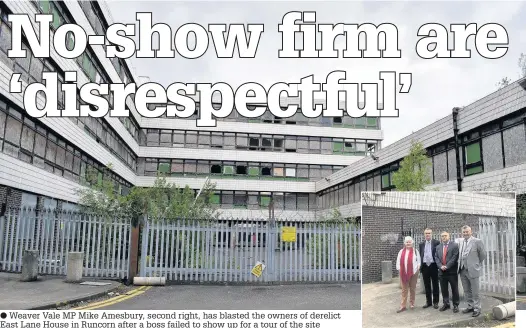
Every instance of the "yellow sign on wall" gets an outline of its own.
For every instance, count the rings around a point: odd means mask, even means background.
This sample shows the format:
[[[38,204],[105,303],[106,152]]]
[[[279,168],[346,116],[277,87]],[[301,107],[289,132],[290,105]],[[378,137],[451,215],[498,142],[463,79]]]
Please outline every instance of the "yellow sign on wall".
[[[296,227],[282,227],[282,231],[281,240],[284,242],[296,242]]]
[[[257,262],[255,266],[253,268],[251,272],[254,275],[259,278],[262,274],[264,269],[265,269],[265,265],[261,262]]]

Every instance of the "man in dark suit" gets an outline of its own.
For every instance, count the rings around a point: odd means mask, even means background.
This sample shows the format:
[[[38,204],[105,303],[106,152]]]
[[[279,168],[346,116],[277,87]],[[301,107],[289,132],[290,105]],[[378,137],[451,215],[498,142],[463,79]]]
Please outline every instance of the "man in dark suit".
[[[441,243],[437,240],[432,238],[432,230],[428,228],[424,230],[425,241],[419,244],[419,250],[422,264],[420,270],[422,274],[426,295],[426,299],[427,301],[423,308],[427,308],[433,305],[434,309],[438,309],[439,297],[439,292],[438,269],[436,262],[435,264],[436,247]]]
[[[449,294],[448,285],[450,285],[452,290],[453,304],[453,312],[455,313],[459,312],[458,305],[459,307],[458,274],[458,269],[459,249],[458,244],[450,240],[449,232],[441,232],[441,238],[442,242],[436,247],[435,262],[439,269],[438,274],[440,282],[440,288],[442,292],[443,301],[443,305],[440,309],[441,312],[451,308],[449,300]]]

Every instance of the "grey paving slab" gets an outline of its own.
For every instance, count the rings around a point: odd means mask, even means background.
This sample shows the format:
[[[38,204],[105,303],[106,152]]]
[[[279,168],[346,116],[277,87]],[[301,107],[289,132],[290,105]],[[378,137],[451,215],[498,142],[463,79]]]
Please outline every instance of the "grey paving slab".
[[[415,302],[415,308],[411,310],[408,302],[408,310],[401,313],[395,313],[399,308],[401,300],[401,290],[398,283],[385,284],[377,283],[363,285],[363,294],[362,315],[364,328],[383,327],[443,327],[457,324],[460,322],[472,319],[471,314],[453,313],[452,309],[441,312],[437,309],[431,307],[424,309],[421,307],[426,303],[425,294],[417,292]],[[482,313],[479,317],[483,317],[485,313],[491,313],[493,307],[503,303],[495,298],[481,295]],[[466,303],[461,301],[460,306],[460,310],[467,307]],[[440,307],[442,304],[442,298],[440,298]]]

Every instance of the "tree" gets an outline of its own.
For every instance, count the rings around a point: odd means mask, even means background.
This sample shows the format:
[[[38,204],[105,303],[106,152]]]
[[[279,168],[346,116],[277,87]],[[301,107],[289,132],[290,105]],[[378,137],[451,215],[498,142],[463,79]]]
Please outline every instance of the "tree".
[[[521,53],[518,60],[519,74],[519,78],[521,78],[526,77],[526,55],[525,53]],[[503,77],[501,80],[496,83],[496,86],[500,89],[508,85],[511,83],[511,79],[507,77]]]
[[[77,190],[79,197],[79,203],[85,211],[114,220],[119,217],[130,217],[135,220],[141,215],[146,214],[152,219],[156,220],[161,219],[174,220],[182,218],[193,219],[216,219],[218,215],[214,206],[209,202],[214,192],[215,185],[209,182],[204,185],[200,195],[196,198],[193,191],[189,187],[179,188],[176,184],[167,182],[166,177],[159,175],[156,179],[152,187],[140,187],[134,186],[127,195],[121,195],[120,191],[117,186],[110,178],[109,172],[112,168],[110,163],[101,173],[93,170],[87,172],[85,186]]]
[[[427,157],[426,150],[420,142],[411,141],[410,153],[401,161],[399,170],[393,174],[392,181],[395,186],[397,191],[425,191],[425,186],[431,184],[431,179],[428,173],[431,166],[431,160]]]
[[[152,187],[134,187],[131,191],[128,197],[131,207],[133,216],[147,213],[150,218],[156,220],[161,219],[174,220],[182,218],[203,220],[208,219],[217,219],[217,215],[216,208],[209,202],[214,193],[215,185],[208,182],[204,185],[198,198],[196,198],[192,189],[187,186],[180,188],[175,184],[167,182],[166,178],[162,176],[158,176]]]
[[[76,194],[79,195],[79,204],[84,212],[88,212],[95,215],[105,217],[114,216],[117,214],[122,217],[129,217],[131,209],[130,204],[126,196],[121,195],[115,184],[110,178],[109,172],[113,169],[111,162],[100,172],[92,168],[87,168],[85,179],[81,181],[82,187],[76,190]]]

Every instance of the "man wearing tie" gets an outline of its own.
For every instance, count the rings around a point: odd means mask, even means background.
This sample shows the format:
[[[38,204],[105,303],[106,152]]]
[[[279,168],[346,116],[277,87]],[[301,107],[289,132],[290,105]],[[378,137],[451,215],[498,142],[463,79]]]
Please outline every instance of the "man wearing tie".
[[[428,228],[424,230],[425,241],[419,244],[419,250],[422,264],[420,270],[422,274],[426,295],[426,299],[427,301],[423,308],[427,308],[433,305],[434,309],[438,309],[439,297],[438,266],[435,262],[436,248],[440,243],[439,241],[432,238],[432,230]]]
[[[458,269],[459,247],[455,242],[450,241],[449,233],[443,231],[441,234],[442,243],[436,247],[435,262],[440,271],[438,272],[440,283],[440,288],[442,292],[443,304],[439,311],[444,311],[451,308],[449,298],[449,292],[448,285],[451,285],[453,300],[453,312],[455,313],[459,312],[458,306],[460,302],[458,290]]]
[[[472,229],[466,225],[462,227],[463,241],[460,247],[459,266],[458,271],[460,275],[463,286],[464,292],[468,305],[468,307],[461,312],[466,313],[473,312],[472,317],[480,316],[481,308],[479,293],[479,278],[481,274],[483,261],[486,259],[486,252],[482,241],[472,236]]]

